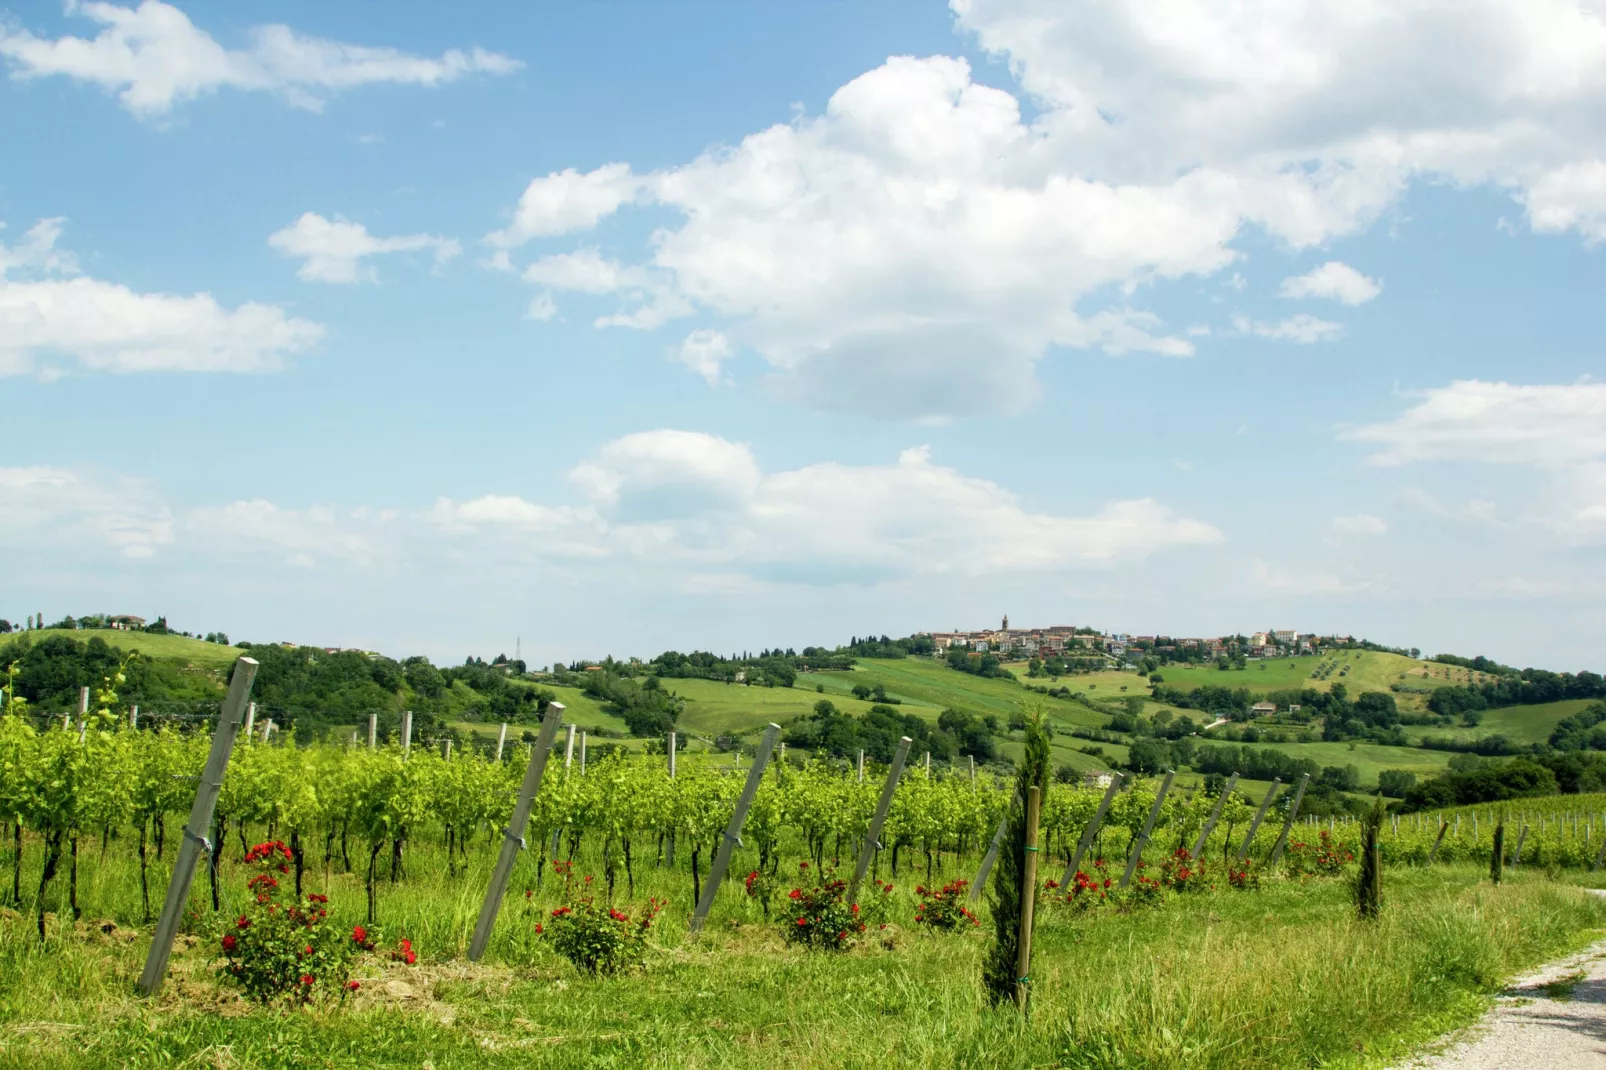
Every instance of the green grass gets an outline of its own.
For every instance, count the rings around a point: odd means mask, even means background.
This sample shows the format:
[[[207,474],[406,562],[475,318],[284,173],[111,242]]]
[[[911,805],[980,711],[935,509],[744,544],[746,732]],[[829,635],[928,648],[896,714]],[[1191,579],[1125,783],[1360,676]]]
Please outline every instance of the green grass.
[[[1206,685],[1248,689],[1257,692],[1298,688],[1304,687],[1309,676],[1321,658],[1307,656],[1271,660],[1249,661],[1245,669],[1221,670],[1214,666],[1187,667],[1175,665],[1163,666],[1158,670],[1165,686],[1187,691]]]
[[[838,955],[793,949],[734,881],[728,883],[702,938],[685,933],[689,891],[683,878],[638,859],[637,897],[670,896],[641,972],[599,981],[580,976],[533,934],[533,923],[557,902],[551,878],[530,902],[520,892],[534,883],[528,856],[522,859],[487,959],[472,965],[462,955],[492,854],[479,843],[466,875],[448,879],[437,848],[410,847],[410,877],[380,890],[381,925],[387,944],[407,934],[423,955],[415,968],[375,958],[358,968],[363,990],[345,1005],[286,1012],[250,1008],[215,976],[213,917],[202,899],[196,937],[179,941],[163,996],[145,1001],[132,993],[149,937],[130,912],[128,867],[84,859],[86,921],[39,944],[24,920],[0,914],[0,1068],[155,1067],[730,1067],[1065,1067],[1205,1070],[1382,1066],[1481,1013],[1511,975],[1581,946],[1606,923],[1606,904],[1531,870],[1514,871],[1493,891],[1477,866],[1386,869],[1383,917],[1377,924],[1357,923],[1344,880],[1268,881],[1258,893],[1217,890],[1123,913],[1074,914],[1045,904],[1035,935],[1032,1016],[987,1007],[976,984],[988,928],[946,935],[914,931],[908,873],[899,875],[893,926],[854,951]],[[328,889],[337,917],[353,920],[362,889],[337,866],[326,883],[315,865],[312,886]],[[224,865],[227,917],[244,876],[231,862]]]
[[[42,629],[23,633],[36,642],[59,636],[83,643],[92,638],[100,638],[116,650],[138,650],[143,656],[214,668],[228,667],[246,650],[182,636],[131,632],[113,629]],[[5,638],[12,639],[19,637],[14,634]]]
[[[1348,742],[1222,744],[1229,746],[1246,746],[1283,752],[1292,757],[1310,759],[1323,766],[1356,766],[1363,785],[1375,785],[1378,773],[1387,769],[1397,769],[1415,773],[1421,780],[1447,769],[1452,753],[1441,751],[1388,746],[1356,741],[1352,744]]]
[[[1573,715],[1594,704],[1595,700],[1564,700],[1552,703],[1508,707],[1485,711],[1478,726],[1470,728],[1458,726],[1449,728],[1406,726],[1406,733],[1413,738],[1428,736],[1441,736],[1468,740],[1491,735],[1502,735],[1512,742],[1521,744],[1546,742],[1557,724],[1563,719]]]

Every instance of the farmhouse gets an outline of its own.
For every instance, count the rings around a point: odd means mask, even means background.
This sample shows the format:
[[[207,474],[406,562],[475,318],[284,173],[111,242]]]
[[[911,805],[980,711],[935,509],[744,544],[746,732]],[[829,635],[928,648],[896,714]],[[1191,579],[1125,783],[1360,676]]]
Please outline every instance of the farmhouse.
[[[139,630],[144,628],[145,618],[133,615],[113,615],[108,621],[110,628],[121,630]]]
[[[1273,715],[1277,712],[1277,708],[1275,704],[1267,701],[1262,701],[1254,704],[1251,708],[1251,714],[1256,717]]]

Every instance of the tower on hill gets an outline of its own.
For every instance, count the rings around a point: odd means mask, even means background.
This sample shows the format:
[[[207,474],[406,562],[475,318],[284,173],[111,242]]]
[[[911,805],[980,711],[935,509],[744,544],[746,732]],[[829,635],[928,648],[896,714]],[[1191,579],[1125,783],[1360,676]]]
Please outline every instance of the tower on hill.
[[[1001,630],[1005,632],[1009,631],[1009,619],[1006,612],[1003,616]]]

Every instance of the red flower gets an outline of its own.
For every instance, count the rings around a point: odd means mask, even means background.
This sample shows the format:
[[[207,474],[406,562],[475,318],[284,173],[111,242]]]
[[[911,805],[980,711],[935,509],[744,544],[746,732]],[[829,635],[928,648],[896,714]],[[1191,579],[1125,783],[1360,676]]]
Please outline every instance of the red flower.
[[[801,926],[807,926],[807,919],[802,917],[797,919],[796,925]]]
[[[237,927],[242,930],[250,927],[251,923],[250,919],[246,916],[242,915],[237,919]]]
[[[536,923],[535,927],[535,931],[537,935],[541,935],[544,931],[542,926],[540,923]]]
[[[365,928],[361,925],[356,925],[352,931],[351,938],[354,943],[361,945],[366,944],[368,940],[368,934]]]
[[[412,965],[416,963],[417,959],[417,954],[409,950],[405,953],[404,960],[405,964]]]
[[[348,991],[356,992],[361,987],[359,982],[355,980],[349,980],[345,986]]]
[[[302,951],[303,956],[311,956],[313,953],[313,947],[310,945],[306,945]]]
[[[300,984],[303,986],[309,987],[313,985],[315,980],[312,974],[303,974],[300,978]]]
[[[327,896],[316,893],[309,893],[307,897],[310,902],[322,904],[326,904],[328,900]]]
[[[222,947],[227,952],[233,952],[237,945],[237,938],[232,934],[226,934],[222,939]]]

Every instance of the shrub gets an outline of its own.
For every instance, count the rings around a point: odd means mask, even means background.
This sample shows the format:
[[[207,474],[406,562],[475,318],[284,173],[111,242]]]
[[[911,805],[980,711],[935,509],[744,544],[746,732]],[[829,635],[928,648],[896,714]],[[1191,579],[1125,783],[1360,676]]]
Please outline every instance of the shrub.
[[[919,901],[914,918],[915,922],[939,930],[950,931],[965,923],[979,927],[979,919],[962,903],[970,882],[963,879],[955,879],[939,890],[929,890],[923,886],[917,886],[916,891]]]
[[[754,870],[745,878],[744,887],[747,896],[759,901],[766,921],[770,916],[771,903],[775,887],[775,883],[772,877],[758,870]]]
[[[582,885],[582,893],[552,911],[545,925],[537,924],[536,933],[551,936],[556,951],[582,971],[591,975],[611,975],[640,965],[645,958],[647,934],[665,902],[654,898],[635,916],[621,910],[598,903],[590,890],[594,878],[586,876]]]
[[[1107,862],[1101,859],[1094,862],[1094,875],[1090,876],[1081,870],[1077,871],[1064,897],[1064,901],[1075,909],[1083,911],[1095,908],[1103,904],[1108,896],[1113,881],[1106,875]]]
[[[1165,887],[1161,880],[1140,874],[1135,877],[1127,896],[1127,902],[1134,906],[1153,906],[1163,902],[1165,895]]]
[[[1336,876],[1355,860],[1355,854],[1343,842],[1336,840],[1328,830],[1320,830],[1317,844],[1313,844],[1303,841],[1290,842],[1284,858],[1289,871],[1292,875],[1307,875]]]
[[[1192,859],[1186,849],[1179,848],[1162,863],[1160,881],[1163,886],[1179,892],[1203,891],[1210,887],[1204,862]]]
[[[790,908],[781,926],[787,941],[825,950],[844,950],[868,925],[862,918],[860,905],[846,902],[846,882],[835,878],[828,869],[824,875],[827,879],[809,888],[794,888],[789,892]],[[800,869],[801,876],[808,877],[806,862]]]
[[[258,871],[246,882],[253,899],[220,940],[226,960],[220,971],[224,977],[240,986],[248,998],[266,1004],[279,1000],[303,1005],[322,993],[342,995],[359,987],[349,979],[352,960],[361,952],[373,950],[378,934],[359,925],[347,932],[329,921],[326,896],[309,893],[306,904],[282,901],[278,876],[288,872],[291,853],[282,842],[273,841],[252,846],[243,861]]]
[[[1246,860],[1241,867],[1236,868],[1230,863],[1227,869],[1227,879],[1230,887],[1240,890],[1253,890],[1259,888],[1259,873],[1253,870],[1250,863]]]

